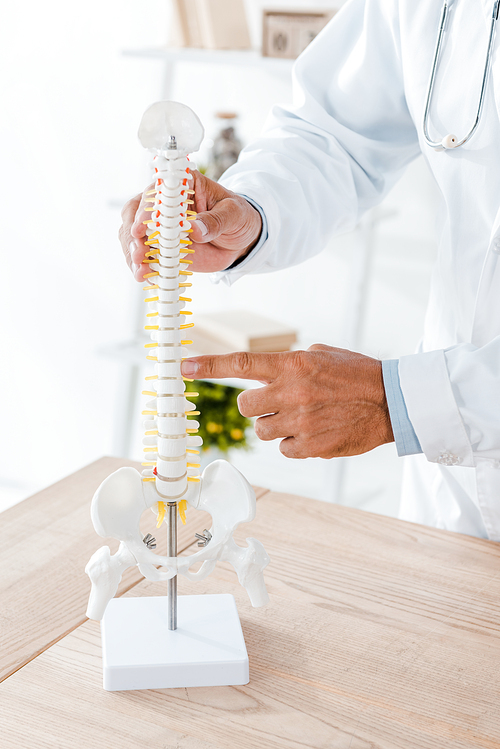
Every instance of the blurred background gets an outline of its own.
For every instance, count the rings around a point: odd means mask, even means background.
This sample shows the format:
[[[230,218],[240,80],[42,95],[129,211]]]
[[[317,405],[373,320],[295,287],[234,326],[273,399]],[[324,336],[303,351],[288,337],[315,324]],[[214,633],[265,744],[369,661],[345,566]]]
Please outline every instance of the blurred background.
[[[103,455],[125,455],[140,460],[140,423],[142,292],[125,265],[117,238],[121,206],[149,182],[148,160],[135,135],[146,106],[167,96],[193,107],[205,125],[207,138],[196,161],[208,169],[214,142],[227,123],[216,113],[237,114],[230,122],[242,144],[257,136],[273,103],[291,103],[291,67],[281,32],[265,42],[272,56],[261,56],[264,9],[333,11],[342,5],[341,0],[288,2],[247,0],[244,4],[250,49],[231,50],[175,48],[188,42],[179,26],[179,4],[173,0],[150,0],[147,4],[123,0],[88,0],[83,5],[55,0],[45,1],[5,4],[0,32],[2,189],[3,266],[0,278],[1,343],[0,395],[0,509],[4,509]],[[302,265],[276,274],[243,278],[230,288],[200,275],[193,284],[193,313],[203,315],[239,308],[264,315],[297,333],[296,349],[318,342],[355,349],[384,360],[413,352],[420,337],[436,245],[434,219],[439,197],[422,158],[414,162],[386,200],[354,232],[331,240],[319,255]],[[393,444],[359,457],[332,461],[290,461],[281,456],[277,443],[259,443],[248,429],[248,449],[231,450],[228,457],[255,484],[393,515],[397,513],[402,466]]]

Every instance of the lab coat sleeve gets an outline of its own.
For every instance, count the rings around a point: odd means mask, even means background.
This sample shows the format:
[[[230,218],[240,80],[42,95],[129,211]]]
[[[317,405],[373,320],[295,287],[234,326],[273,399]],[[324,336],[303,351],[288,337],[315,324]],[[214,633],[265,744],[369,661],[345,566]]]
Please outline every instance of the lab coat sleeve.
[[[408,413],[424,453],[429,461],[451,466],[476,467],[480,458],[498,464],[500,457],[500,401],[498,375],[500,371],[500,338],[497,337],[487,344],[480,347],[467,343],[444,349],[407,356],[400,359],[400,382]]]
[[[407,165],[419,152],[416,129],[408,110],[404,91],[399,44],[398,0],[349,0],[297,61],[293,70],[294,103],[292,107],[274,106],[262,136],[244,149],[238,162],[223,175],[220,182],[229,189],[248,196],[261,206],[267,218],[269,236],[257,253],[253,252],[247,262],[215,276],[230,283],[246,273],[272,271],[302,262],[320,251],[331,236],[351,230],[366,210],[380,202],[402,173]]]

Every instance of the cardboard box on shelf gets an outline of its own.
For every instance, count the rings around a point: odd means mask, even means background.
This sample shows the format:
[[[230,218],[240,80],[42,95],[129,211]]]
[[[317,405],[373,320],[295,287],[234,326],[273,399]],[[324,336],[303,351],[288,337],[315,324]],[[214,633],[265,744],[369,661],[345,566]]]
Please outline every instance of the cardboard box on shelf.
[[[209,49],[248,49],[251,45],[243,0],[194,0],[200,28],[203,47]]]
[[[249,49],[251,45],[244,5],[244,0],[171,0],[172,11],[169,32],[169,46],[214,49]]]
[[[203,47],[198,15],[192,0],[171,0],[172,7],[168,43],[172,47],[190,47],[199,48]]]
[[[232,310],[202,315],[197,313],[195,326],[190,332],[190,336],[193,341],[193,347],[198,354],[221,353],[226,353],[238,351],[261,352],[276,352],[289,350],[297,340],[296,331],[291,327],[246,310]]]
[[[334,15],[336,11],[332,9],[315,11],[307,10],[302,11],[294,10],[263,10],[263,43],[262,52],[263,56],[293,59],[299,56],[302,52]]]

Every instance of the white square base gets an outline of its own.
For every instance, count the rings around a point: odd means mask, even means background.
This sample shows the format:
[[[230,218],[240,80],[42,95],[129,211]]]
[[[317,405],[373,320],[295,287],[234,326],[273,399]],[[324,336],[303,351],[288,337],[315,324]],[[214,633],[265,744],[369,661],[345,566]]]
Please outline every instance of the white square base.
[[[108,604],[101,626],[103,661],[103,688],[108,691],[208,686],[243,685],[249,682],[249,668],[248,657],[234,597],[230,594],[210,595],[180,596],[178,600],[178,628],[174,631],[168,630],[167,597],[114,598]]]

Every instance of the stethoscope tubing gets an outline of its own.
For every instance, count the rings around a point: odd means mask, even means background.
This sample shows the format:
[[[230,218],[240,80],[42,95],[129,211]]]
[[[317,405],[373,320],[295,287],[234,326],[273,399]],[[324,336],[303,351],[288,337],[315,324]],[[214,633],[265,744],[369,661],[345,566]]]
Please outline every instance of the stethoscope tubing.
[[[423,134],[427,145],[436,150],[444,150],[446,147],[442,141],[434,141],[429,137],[428,127],[429,114],[433,96],[435,82],[446,26],[449,11],[453,1],[444,0],[439,25],[439,29],[428,88],[423,121]],[[494,0],[487,51],[477,112],[475,122],[465,137],[460,141],[453,144],[452,148],[460,147],[472,137],[479,125],[483,109],[487,84],[491,67],[492,52],[500,6],[500,0]]]

